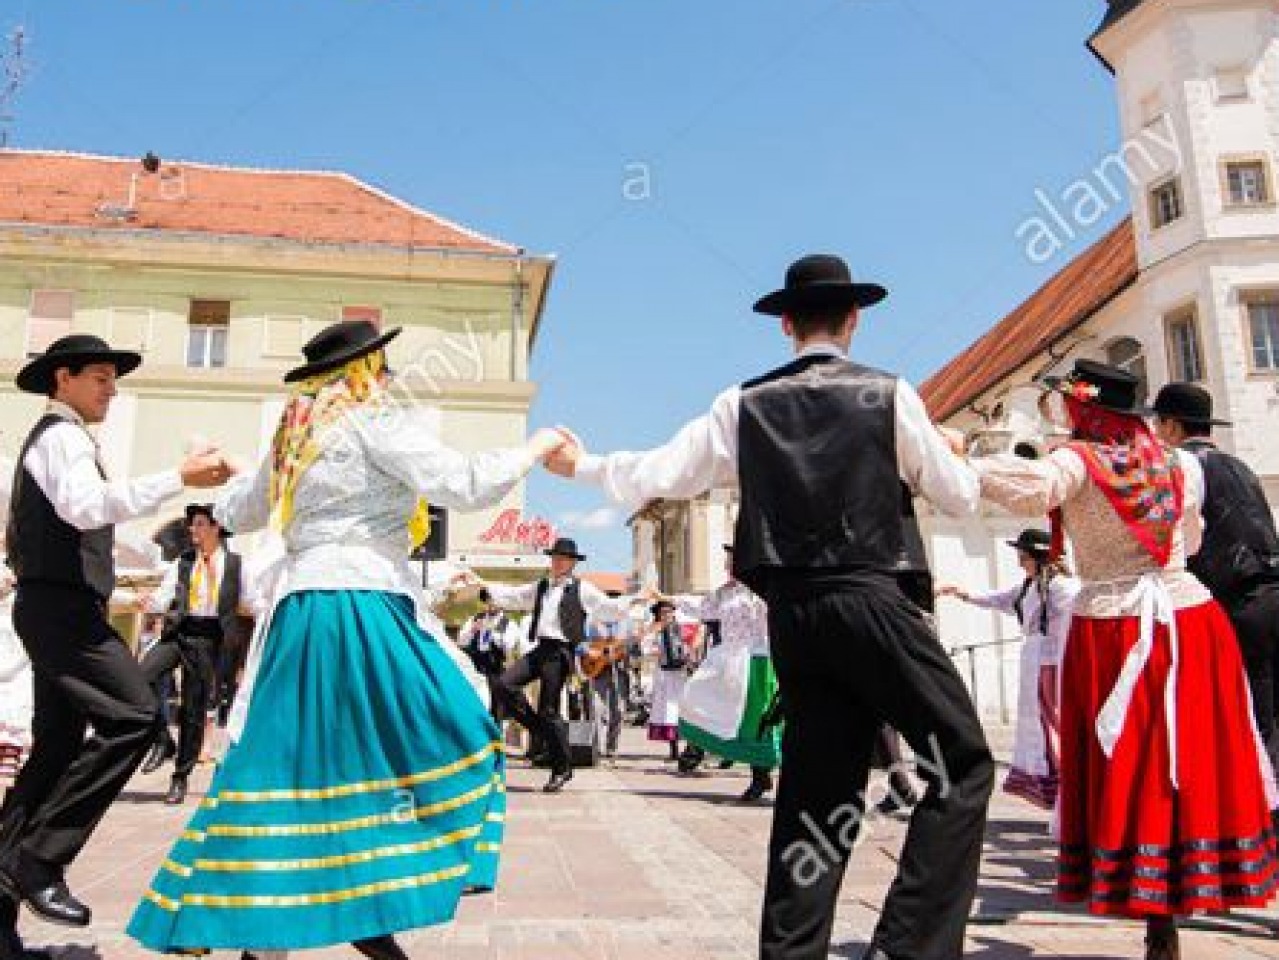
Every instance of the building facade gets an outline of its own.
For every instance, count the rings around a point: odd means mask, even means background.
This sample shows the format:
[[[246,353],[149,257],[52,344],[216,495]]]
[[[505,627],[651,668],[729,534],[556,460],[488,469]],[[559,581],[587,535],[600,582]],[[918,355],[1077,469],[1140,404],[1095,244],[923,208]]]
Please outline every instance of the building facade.
[[[44,402],[13,387],[14,372],[57,337],[73,331],[93,333],[144,355],[143,367],[125,379],[99,436],[106,468],[115,475],[137,475],[174,465],[189,444],[205,438],[254,463],[266,452],[287,393],[280,375],[299,361],[301,345],[323,326],[343,318],[405,328],[388,349],[397,398],[429,410],[441,441],[466,452],[523,442],[534,388],[527,371],[554,264],[407,204],[345,174],[237,169],[200,164],[0,150],[0,449],[12,457]],[[448,518],[448,552],[497,568],[530,563],[519,543],[499,548],[478,539],[504,510],[522,510],[523,488],[494,510]]]
[[[637,587],[656,587],[667,593],[675,594],[708,592],[723,583],[727,574],[727,560],[723,546],[732,541],[737,505],[737,493],[732,490],[715,490],[691,500],[652,500],[631,518],[634,572]]]
[[[936,419],[975,435],[989,449],[1043,441],[1034,380],[1085,357],[1121,365],[1140,376],[1150,397],[1169,380],[1198,381],[1213,394],[1218,414],[1235,425],[1216,434],[1221,446],[1245,459],[1259,473],[1273,507],[1279,507],[1279,264],[1279,198],[1276,193],[1275,160],[1279,153],[1279,1],[1266,0],[1111,0],[1104,21],[1089,45],[1115,77],[1124,144],[1073,190],[1074,207],[1057,211],[1084,223],[1087,204],[1108,188],[1130,192],[1132,215],[928,381],[921,391]],[[977,589],[1012,583],[1017,576],[1008,550],[999,544],[1020,525],[992,510],[980,519],[962,524],[931,516],[927,521],[937,578]],[[989,647],[974,670],[982,709],[993,713],[1015,687],[1016,647]],[[1015,625],[947,601],[940,611],[942,637],[966,644],[1015,634]]]

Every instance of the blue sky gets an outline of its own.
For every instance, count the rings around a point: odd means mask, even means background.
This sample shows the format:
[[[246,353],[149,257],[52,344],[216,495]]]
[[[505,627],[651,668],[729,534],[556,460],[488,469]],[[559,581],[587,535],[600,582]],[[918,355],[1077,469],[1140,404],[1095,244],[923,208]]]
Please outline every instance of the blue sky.
[[[859,275],[891,287],[891,300],[866,316],[854,348],[859,357],[921,382],[1124,214],[1119,208],[1045,265],[1031,262],[1016,229],[1037,212],[1036,189],[1056,194],[1114,148],[1118,134],[1112,80],[1083,46],[1105,3],[1008,0],[683,0],[230,0],[157,3],[140,0],[5,0],[0,28],[26,27],[33,70],[16,110],[13,145],[136,156],[150,149],[165,157],[271,167],[343,169],[417,204],[560,261],[532,368],[541,386],[533,422],[569,424],[595,449],[642,448],[664,439],[726,385],[777,364],[786,349],[774,323],[750,314],[752,300],[779,284],[787,262],[808,251],[841,252]],[[541,476],[529,485],[530,510],[570,524],[597,567],[627,569],[630,538],[593,491]]]

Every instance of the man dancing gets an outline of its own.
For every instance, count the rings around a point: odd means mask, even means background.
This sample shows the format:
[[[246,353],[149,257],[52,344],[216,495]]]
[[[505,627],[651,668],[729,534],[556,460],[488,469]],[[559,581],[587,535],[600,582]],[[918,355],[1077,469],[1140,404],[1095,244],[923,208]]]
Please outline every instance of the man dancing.
[[[0,960],[24,956],[16,931],[17,905],[22,901],[43,920],[73,926],[89,925],[92,911],[70,893],[63,875],[143,757],[152,735],[156,703],[139,667],[107,619],[107,602],[114,588],[114,524],[155,513],[165,499],[178,495],[185,486],[213,487],[227,480],[231,472],[220,454],[212,452],[186,458],[178,468],[131,481],[108,481],[99,462],[96,441],[87,426],[103,422],[120,378],[140,366],[139,354],[115,350],[96,336],[73,334],[58,340],[17,374],[16,383],[22,391],[48,396],[48,406],[25,441],[19,455],[6,538],[9,562],[18,580],[13,622],[34,667],[34,749],[0,809]]]
[[[988,798],[993,785],[994,766],[974,707],[961,679],[923,615],[903,594],[895,577],[903,551],[904,485],[951,516],[975,513],[980,497],[978,478],[929,420],[917,393],[899,378],[849,361],[846,356],[861,310],[887,296],[880,286],[854,283],[843,259],[816,254],[791,265],[784,288],[759,300],[755,311],[780,318],[797,356],[791,363],[719,395],[709,413],[684,426],[667,445],[648,452],[587,456],[579,444],[565,446],[547,465],[555,472],[599,485],[615,499],[634,504],[654,498],[691,498],[716,485],[738,485],[742,499],[735,534],[734,574],[768,603],[770,636],[785,718],[782,771],[773,821],[761,935],[763,960],[825,960],[838,892],[863,811],[872,747],[881,724],[890,722],[929,765],[920,765],[929,790],[913,814],[899,868],[866,957],[876,960],[953,960],[962,953],[966,920],[975,891]]]
[[[634,601],[633,597],[610,598],[598,588],[573,574],[577,563],[585,559],[573,539],[559,538],[547,552],[551,563],[550,575],[534,583],[521,586],[488,583],[484,585],[497,605],[508,610],[532,610],[528,636],[537,646],[503,673],[496,691],[506,711],[546,746],[551,764],[551,775],[543,790],[549,793],[559,792],[573,778],[572,763],[565,721],[561,714],[561,695],[573,668],[574,650],[585,642],[587,616],[600,620],[620,620]],[[522,691],[533,680],[539,681],[538,707],[534,709]]]
[[[218,666],[223,642],[234,635],[241,606],[253,602],[253,589],[246,577],[242,557],[224,546],[228,533],[214,518],[212,504],[188,504],[185,514],[194,547],[171,566],[157,591],[145,603],[146,612],[166,615],[161,640],[142,661],[143,672],[158,697],[161,678],[181,666],[181,704],[179,738],[175,746],[162,709],[156,713],[156,741],[142,768],[144,774],[154,772],[176,754],[175,768],[165,803],[179,806],[185,799],[190,775],[202,753],[209,711],[219,700]]]

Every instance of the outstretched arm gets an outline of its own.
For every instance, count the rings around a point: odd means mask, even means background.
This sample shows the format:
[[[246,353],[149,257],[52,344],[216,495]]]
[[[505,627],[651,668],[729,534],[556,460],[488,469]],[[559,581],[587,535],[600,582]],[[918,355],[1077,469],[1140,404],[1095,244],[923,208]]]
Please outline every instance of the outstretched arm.
[[[663,446],[644,452],[619,452],[601,456],[589,454],[576,442],[567,445],[546,464],[554,472],[600,486],[613,500],[635,506],[656,498],[692,498],[715,486],[736,485],[737,429],[739,389],[734,387],[719,396],[708,413],[688,423]]]

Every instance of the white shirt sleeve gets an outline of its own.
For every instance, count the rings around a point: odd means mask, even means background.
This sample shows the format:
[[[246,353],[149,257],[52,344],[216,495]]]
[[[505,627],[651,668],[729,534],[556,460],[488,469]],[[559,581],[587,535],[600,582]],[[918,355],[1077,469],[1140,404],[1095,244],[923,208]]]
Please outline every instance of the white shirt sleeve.
[[[1004,590],[981,594],[969,595],[968,602],[972,605],[984,609],[992,610],[1011,615],[1015,615],[1015,604],[1018,596],[1022,594],[1024,584],[1019,584],[1012,588]]]
[[[523,447],[467,454],[446,447],[436,437],[433,427],[416,412],[394,408],[385,412],[372,411],[351,418],[364,443],[370,461],[437,506],[464,511],[477,510],[500,502],[534,466],[532,455]]]
[[[174,560],[168,565],[159,586],[149,599],[146,605],[146,612],[152,614],[160,614],[165,613],[176,598],[176,594],[178,582],[178,571],[180,561]]]
[[[579,594],[583,607],[590,618],[599,621],[617,621],[626,617],[635,598],[631,596],[611,598],[593,584],[584,580],[579,580]]]
[[[529,584],[517,585],[490,583],[486,584],[486,588],[496,604],[505,610],[526,611],[531,611],[535,604],[538,584],[539,580]]]
[[[269,522],[271,513],[270,486],[272,471],[272,461],[269,455],[262,459],[254,471],[242,473],[232,478],[215,501],[214,514],[218,523],[233,534],[245,534],[265,528]]]
[[[603,456],[586,454],[579,463],[575,478],[601,487],[613,500],[635,506],[656,498],[689,499],[717,486],[736,486],[737,430],[740,390],[736,385],[719,395],[709,412],[685,425],[665,445],[646,452],[619,452]]]
[[[1177,450],[1178,461],[1183,470],[1184,482],[1183,511],[1182,525],[1183,531],[1186,557],[1194,557],[1201,549],[1204,532],[1203,506],[1206,492],[1206,480],[1201,463],[1193,453],[1183,450]]]
[[[24,466],[63,521],[81,531],[95,530],[156,513],[164,502],[182,492],[184,485],[178,470],[173,469],[131,480],[105,481],[98,469],[93,441],[83,429],[72,423],[59,423],[47,428],[25,455]]]
[[[914,388],[898,377],[895,394],[896,442],[899,475],[915,494],[923,497],[948,516],[961,517],[974,515],[979,508],[981,495],[979,479],[975,471],[952,451],[928,415],[923,403]]]

